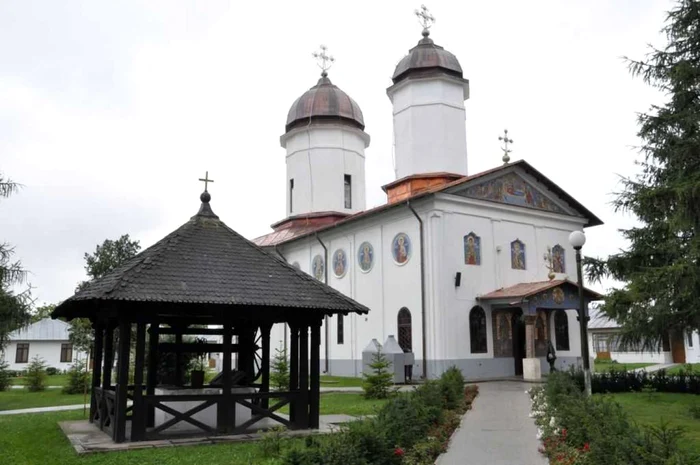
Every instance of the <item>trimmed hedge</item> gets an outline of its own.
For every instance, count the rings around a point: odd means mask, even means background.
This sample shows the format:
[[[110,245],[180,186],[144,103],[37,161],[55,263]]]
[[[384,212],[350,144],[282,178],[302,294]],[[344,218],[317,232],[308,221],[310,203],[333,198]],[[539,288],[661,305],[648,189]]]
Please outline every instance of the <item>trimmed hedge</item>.
[[[592,392],[597,393],[608,393],[637,392],[647,389],[651,389],[661,393],[677,393],[700,394],[700,374],[686,373],[675,375],[668,375],[665,370],[649,373],[642,371],[624,371],[592,374]],[[583,389],[584,383],[584,372],[580,369],[569,373]]]

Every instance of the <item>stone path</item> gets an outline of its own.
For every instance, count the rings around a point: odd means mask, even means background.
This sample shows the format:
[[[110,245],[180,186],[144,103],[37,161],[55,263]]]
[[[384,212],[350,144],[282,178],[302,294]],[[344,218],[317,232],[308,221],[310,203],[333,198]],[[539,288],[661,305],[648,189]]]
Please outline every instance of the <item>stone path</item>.
[[[452,438],[448,451],[439,458],[436,465],[547,465],[546,459],[538,452],[539,442],[536,437],[537,430],[533,420],[529,418],[530,408],[530,401],[526,391],[533,385],[521,382],[492,382],[479,384],[479,394],[474,403],[473,408],[463,417],[461,425]]]
[[[646,367],[636,369],[633,371],[638,372],[645,371],[649,373],[658,371],[662,369],[667,369],[681,364],[675,363],[670,363],[668,364],[661,364],[653,365]]]

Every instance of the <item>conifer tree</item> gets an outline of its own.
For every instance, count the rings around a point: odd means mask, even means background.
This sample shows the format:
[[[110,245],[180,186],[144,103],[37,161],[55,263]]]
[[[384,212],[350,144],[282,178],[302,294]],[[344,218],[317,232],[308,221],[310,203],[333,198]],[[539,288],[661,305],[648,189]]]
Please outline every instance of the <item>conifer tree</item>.
[[[639,136],[642,141],[639,175],[622,179],[623,186],[614,203],[616,210],[631,212],[639,219],[641,225],[621,231],[630,244],[628,248],[603,260],[591,259],[586,260],[588,278],[595,280],[609,276],[623,283],[623,287],[612,291],[606,298],[604,311],[623,325],[623,341],[656,346],[662,337],[681,328],[700,328],[700,201],[700,3],[696,0],[680,0],[668,14],[663,31],[667,40],[665,47],[652,50],[645,61],[629,60],[631,72],[665,94],[665,103],[652,106],[648,112],[639,116]]]
[[[372,399],[386,399],[392,392],[393,380],[393,375],[389,370],[392,364],[381,351],[380,347],[372,356],[372,363],[368,364],[372,370],[371,374],[363,373],[364,380],[363,383],[364,397]]]

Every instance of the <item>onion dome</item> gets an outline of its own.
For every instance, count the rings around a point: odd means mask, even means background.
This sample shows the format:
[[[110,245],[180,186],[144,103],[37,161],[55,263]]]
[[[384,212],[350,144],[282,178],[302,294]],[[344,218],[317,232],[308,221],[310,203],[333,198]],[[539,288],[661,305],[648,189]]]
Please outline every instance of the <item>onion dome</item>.
[[[286,131],[315,122],[322,121],[345,124],[364,130],[364,122],[362,112],[358,104],[343,91],[336,86],[332,84],[325,70],[317,84],[306,92],[293,103],[288,113],[286,125]]]
[[[442,47],[435,44],[429,37],[429,31],[425,28],[422,33],[423,37],[414,48],[410,50],[408,55],[403,58],[397,65],[392,78],[394,85],[412,75],[418,75],[423,76],[436,72],[448,74],[459,78],[463,78],[463,72],[458,60],[454,55]]]

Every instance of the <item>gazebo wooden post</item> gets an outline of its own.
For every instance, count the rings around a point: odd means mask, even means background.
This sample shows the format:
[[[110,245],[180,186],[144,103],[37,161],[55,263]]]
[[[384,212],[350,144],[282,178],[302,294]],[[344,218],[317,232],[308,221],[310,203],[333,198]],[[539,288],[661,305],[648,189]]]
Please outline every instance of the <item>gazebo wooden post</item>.
[[[146,325],[144,321],[139,321],[137,324],[136,335],[135,358],[134,389],[133,397],[132,420],[131,441],[139,441],[145,439],[147,416],[147,409],[144,408],[143,397],[143,382],[146,336]]]
[[[117,375],[116,394],[115,413],[114,441],[118,443],[124,442],[126,438],[126,416],[128,392],[129,361],[130,355],[130,344],[131,326],[130,321],[123,317],[119,321],[118,372]]]
[[[311,323],[310,356],[310,374],[309,411],[309,427],[315,429],[319,428],[320,410],[320,355],[321,335],[320,331],[321,325],[321,320]]]
[[[309,428],[309,337],[309,327],[307,323],[303,323],[300,327],[299,338],[299,396],[297,404],[297,424],[299,428],[304,429]]]
[[[268,323],[265,323],[260,326],[261,334],[262,351],[261,358],[261,385],[260,392],[269,393],[270,391],[270,336],[272,325]],[[265,398],[261,400],[261,407],[267,409],[269,406],[269,398]]]
[[[112,322],[107,322],[106,324],[104,338],[104,356],[102,382],[103,389],[107,390],[111,389],[112,366],[114,361],[114,326]]]
[[[296,393],[290,404],[290,421],[296,428],[296,404],[298,399],[299,379],[299,326],[295,323],[291,322],[289,323],[290,333],[290,351],[289,355],[290,359],[290,374],[289,391]]]
[[[231,389],[232,389],[231,374],[232,330],[231,323],[227,321],[223,325],[222,338],[223,336],[222,353],[222,394],[217,406],[217,431],[220,433],[226,433],[232,430],[235,423],[235,408],[232,408]]]
[[[178,324],[175,328],[175,360],[176,358],[175,367],[175,385],[180,386],[184,384],[184,378],[182,370],[182,348],[183,340],[182,327]]]
[[[148,355],[147,377],[146,384],[146,394],[150,396],[154,395],[157,382],[158,370],[158,348],[160,328],[158,320],[152,321],[149,328],[149,339],[148,344],[149,348]],[[147,426],[152,428],[155,424],[155,407],[149,404],[147,411]]]
[[[95,389],[100,387],[104,344],[104,329],[101,322],[94,322],[93,327],[95,333],[93,351],[93,366],[92,373],[90,411],[89,420],[92,424],[96,412],[102,407],[97,403]],[[100,413],[99,418],[103,417]]]

